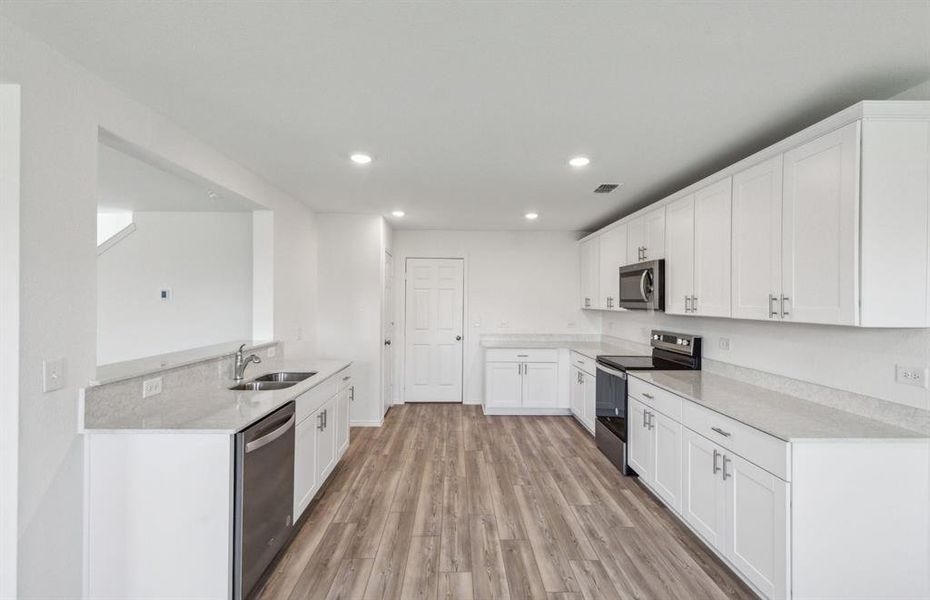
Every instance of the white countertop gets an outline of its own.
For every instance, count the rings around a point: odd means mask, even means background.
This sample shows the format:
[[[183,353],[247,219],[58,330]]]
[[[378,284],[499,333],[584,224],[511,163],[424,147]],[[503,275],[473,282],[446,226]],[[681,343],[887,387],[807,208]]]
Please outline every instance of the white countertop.
[[[600,355],[648,355],[652,352],[649,344],[639,344],[618,339],[607,341],[602,341],[582,338],[574,338],[563,336],[533,336],[524,334],[511,336],[499,335],[482,337],[480,343],[483,348],[544,349],[558,349],[565,348],[593,359]]]
[[[134,431],[150,433],[165,432],[202,432],[232,434],[242,430],[314,387],[351,364],[348,360],[293,358],[284,358],[264,369],[253,365],[244,381],[248,381],[267,372],[288,371],[317,371],[316,375],[285,389],[253,392],[249,391],[234,391],[227,389],[237,383],[230,379],[205,382],[192,382],[188,385],[163,390],[161,394],[143,399],[134,395],[107,399],[104,409],[96,410],[90,405],[84,415],[84,433],[123,433]]]
[[[799,398],[707,372],[682,370],[678,371],[630,371],[629,375],[658,387],[780,439],[791,442],[825,440],[910,439],[927,438],[921,434]]]

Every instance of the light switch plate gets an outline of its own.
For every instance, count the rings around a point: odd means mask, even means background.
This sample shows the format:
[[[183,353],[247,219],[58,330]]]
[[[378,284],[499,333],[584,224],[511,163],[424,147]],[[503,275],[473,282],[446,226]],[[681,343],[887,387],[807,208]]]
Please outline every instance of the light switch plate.
[[[142,396],[145,398],[159,394],[162,392],[162,377],[155,377],[157,378],[148,379],[143,381]]]
[[[47,393],[63,388],[65,384],[65,358],[57,358],[43,361],[43,391]]]
[[[718,345],[720,350],[726,351],[730,351],[730,339],[725,337],[720,337],[718,341]]]

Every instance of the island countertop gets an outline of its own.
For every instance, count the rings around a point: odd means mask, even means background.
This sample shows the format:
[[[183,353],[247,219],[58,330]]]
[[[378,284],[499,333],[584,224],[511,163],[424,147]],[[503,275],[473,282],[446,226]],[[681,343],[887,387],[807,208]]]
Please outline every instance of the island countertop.
[[[232,434],[242,430],[320,384],[352,363],[347,360],[302,358],[296,357],[277,360],[264,369],[252,367],[244,381],[249,381],[265,373],[283,371],[316,371],[315,375],[289,388],[263,391],[235,391],[228,389],[237,383],[231,379],[208,378],[200,381],[192,380],[189,384],[166,387],[160,394],[142,399],[141,390],[129,392],[125,387],[115,387],[111,390],[84,390],[95,395],[92,401],[82,400],[83,433],[124,433],[132,431],[151,433],[211,433]]]

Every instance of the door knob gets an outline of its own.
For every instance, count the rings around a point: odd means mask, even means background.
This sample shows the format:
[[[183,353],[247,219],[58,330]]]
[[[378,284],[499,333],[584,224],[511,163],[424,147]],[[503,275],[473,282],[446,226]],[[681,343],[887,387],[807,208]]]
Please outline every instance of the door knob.
[[[455,341],[461,341],[462,337],[461,335],[457,335],[455,339],[457,340]]]
[[[385,347],[386,346],[390,346],[392,342],[391,341],[390,339],[386,339],[384,342]]]

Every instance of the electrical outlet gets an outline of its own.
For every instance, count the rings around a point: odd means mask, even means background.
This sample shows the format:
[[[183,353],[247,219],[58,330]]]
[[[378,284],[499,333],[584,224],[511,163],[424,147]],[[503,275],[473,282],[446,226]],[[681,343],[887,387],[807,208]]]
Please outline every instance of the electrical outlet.
[[[276,346],[273,345],[268,347],[267,352],[267,357],[270,358],[274,358],[276,355]]]
[[[573,321],[569,321],[567,324],[567,328],[570,329],[574,329],[577,327],[577,323]]]
[[[901,365],[896,365],[896,373],[895,378],[896,382],[900,384],[910,385],[927,388],[928,371],[926,368],[914,367],[909,367]]]
[[[143,381],[142,396],[145,398],[159,394],[162,392],[162,377],[157,377]]]
[[[47,360],[43,361],[43,392],[51,392],[63,388],[65,384],[65,358],[59,358],[57,359]]]
[[[724,337],[720,337],[718,341],[718,346],[720,350],[726,351],[730,351],[730,342],[729,338]]]

